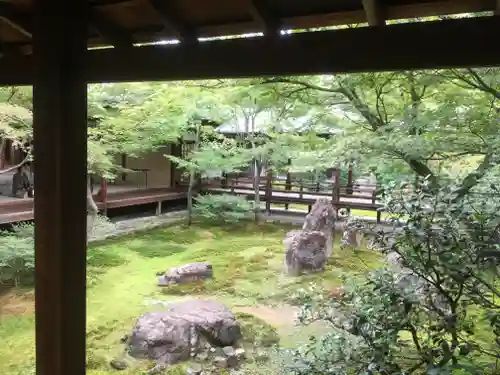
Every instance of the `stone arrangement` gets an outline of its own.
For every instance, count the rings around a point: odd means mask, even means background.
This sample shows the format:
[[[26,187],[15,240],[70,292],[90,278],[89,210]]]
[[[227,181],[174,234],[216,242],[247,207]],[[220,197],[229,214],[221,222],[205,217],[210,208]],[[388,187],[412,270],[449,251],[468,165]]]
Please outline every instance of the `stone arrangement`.
[[[154,374],[163,371],[170,365],[198,357],[208,356],[212,352],[216,353],[216,348],[223,348],[224,360],[218,356],[214,360],[222,366],[228,366],[232,365],[244,356],[244,351],[232,348],[237,345],[242,336],[240,326],[232,312],[225,306],[215,301],[209,300],[194,299],[188,301],[173,303],[166,309],[144,313],[138,318],[131,334],[123,339],[126,346],[124,354],[136,359],[154,361],[157,365],[148,372]],[[110,364],[116,369],[124,369],[123,361],[115,360]],[[234,351],[229,350],[230,346]]]
[[[167,286],[171,285],[188,283],[196,281],[209,279],[213,278],[213,269],[211,264],[203,262],[197,262],[188,264],[178,267],[168,269],[165,273],[159,273],[158,284],[160,286]]]
[[[350,227],[346,226],[343,232],[342,238],[340,243],[340,247],[341,249],[348,248],[353,248],[357,249],[361,247],[362,240],[363,238],[363,234],[359,231],[353,228],[348,228]]]
[[[298,230],[294,230],[287,233],[283,242],[285,246],[285,269],[288,274],[293,276],[297,276],[304,272],[322,272],[328,258],[332,254],[336,216],[336,212],[328,199],[320,198],[315,202],[305,220],[302,229]]]
[[[111,367],[120,371],[128,369],[132,360],[147,360],[155,362],[155,366],[149,370],[147,374],[157,374],[162,372],[172,365],[187,361],[188,366],[186,370],[186,375],[207,375],[220,374],[221,369],[227,369],[238,368],[248,358],[261,362],[269,359],[267,349],[259,345],[251,344],[242,337],[244,330],[234,314],[224,305],[212,300],[192,299],[186,301],[163,304],[163,309],[145,313],[138,318],[130,334],[123,337],[121,341],[125,346],[123,357],[113,359],[110,363]]]

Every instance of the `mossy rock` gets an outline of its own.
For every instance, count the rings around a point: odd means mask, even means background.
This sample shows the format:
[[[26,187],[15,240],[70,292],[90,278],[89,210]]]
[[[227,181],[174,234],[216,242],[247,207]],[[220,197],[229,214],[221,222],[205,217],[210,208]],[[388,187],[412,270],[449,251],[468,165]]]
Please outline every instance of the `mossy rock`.
[[[237,321],[240,323],[243,338],[243,342],[258,346],[269,347],[279,343],[280,339],[279,335],[275,327],[274,327],[263,320],[253,315],[246,313],[240,313],[235,313]]]

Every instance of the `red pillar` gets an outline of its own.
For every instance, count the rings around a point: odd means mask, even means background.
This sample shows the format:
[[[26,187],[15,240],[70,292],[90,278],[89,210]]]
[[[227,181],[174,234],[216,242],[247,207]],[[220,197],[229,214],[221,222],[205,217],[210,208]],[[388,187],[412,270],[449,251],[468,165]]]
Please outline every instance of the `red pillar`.
[[[84,71],[85,67],[87,28],[87,0],[34,0],[33,33],[34,83],[33,103],[34,111],[34,153],[36,193],[34,203],[35,231],[36,335],[36,375],[85,375],[86,292],[86,209],[87,157],[86,153],[87,135],[87,85]]]

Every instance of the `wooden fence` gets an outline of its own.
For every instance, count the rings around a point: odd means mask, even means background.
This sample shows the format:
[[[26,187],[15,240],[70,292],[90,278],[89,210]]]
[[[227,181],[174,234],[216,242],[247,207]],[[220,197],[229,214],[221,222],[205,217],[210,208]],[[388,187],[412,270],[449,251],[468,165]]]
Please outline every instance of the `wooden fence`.
[[[349,210],[353,209],[371,211],[376,211],[377,222],[381,220],[381,204],[377,199],[382,191],[375,185],[353,185],[343,186],[339,183],[332,182],[314,183],[297,179],[288,179],[284,181],[276,180],[269,176],[261,176],[259,183],[259,192],[260,200],[266,204],[265,208],[268,213],[272,210],[272,205],[284,205],[285,210],[298,206],[307,206],[308,212],[318,198],[330,198],[332,203],[337,210],[343,208]],[[202,182],[202,191],[208,193],[227,193],[235,195],[245,196],[251,200],[255,195],[252,179],[247,177],[235,177],[220,179],[209,179]],[[334,181],[340,181],[339,177]]]

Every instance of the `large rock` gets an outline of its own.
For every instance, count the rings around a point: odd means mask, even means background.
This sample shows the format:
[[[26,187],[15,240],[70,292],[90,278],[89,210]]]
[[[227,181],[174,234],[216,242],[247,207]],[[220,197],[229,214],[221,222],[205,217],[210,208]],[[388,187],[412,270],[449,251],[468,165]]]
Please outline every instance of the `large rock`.
[[[323,232],[326,237],[325,248],[326,257],[328,257],[332,254],[334,235],[336,216],[336,211],[333,207],[329,199],[325,198],[319,198],[314,204],[305,219],[302,229],[306,231],[318,231]]]
[[[201,262],[194,263],[188,264],[182,266],[168,269],[164,275],[160,275],[158,279],[158,286],[167,286],[177,284],[187,283],[200,280],[211,279],[213,276],[213,272],[212,265],[207,263]]]
[[[284,241],[283,241],[286,246],[285,261],[285,269],[289,275],[296,276],[305,271],[308,272],[316,272],[323,271],[327,258],[325,250],[327,240],[327,236],[320,231],[295,230],[288,233]]]
[[[156,373],[164,369],[169,365],[185,360],[211,346],[225,347],[233,345],[239,341],[241,337],[240,326],[232,312],[226,307],[214,301],[195,299],[171,304],[167,310],[148,312],[138,318],[130,336],[127,337],[126,353],[137,359],[144,359],[156,361],[157,365],[148,373]]]
[[[359,249],[361,246],[363,236],[361,232],[360,231],[355,229],[348,226],[347,225],[344,229],[341,242],[340,243],[340,248],[342,249],[346,247],[351,248]]]

